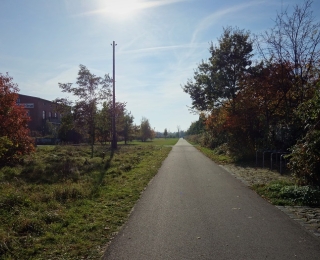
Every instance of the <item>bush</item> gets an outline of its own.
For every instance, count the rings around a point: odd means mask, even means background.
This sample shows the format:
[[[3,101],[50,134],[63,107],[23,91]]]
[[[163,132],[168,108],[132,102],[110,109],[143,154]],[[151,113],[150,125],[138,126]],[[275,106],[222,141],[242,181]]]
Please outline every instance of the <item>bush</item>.
[[[196,144],[200,144],[201,142],[200,137],[201,139],[201,134],[198,134],[194,135],[189,135],[184,138],[191,143]]]
[[[14,165],[21,159],[23,155],[32,153],[34,150],[34,146],[32,138],[29,135],[29,131],[27,124],[30,120],[27,115],[27,111],[22,106],[18,106],[16,103],[18,96],[18,92],[19,90],[16,84],[12,82],[12,78],[8,74],[4,75],[0,73],[0,166],[10,165]]]
[[[291,148],[291,154],[287,157],[291,160],[288,165],[289,168],[292,172],[294,176],[300,179],[300,184],[320,185],[320,130],[310,130],[303,139],[298,141],[296,145]]]
[[[280,181],[276,182],[272,182],[268,184],[253,185],[253,188],[261,195],[269,200],[274,204],[279,205],[287,205],[308,206],[320,206],[320,187],[315,187],[304,185],[306,186],[301,186],[295,185],[291,183]]]
[[[294,204],[298,205],[319,206],[320,204],[320,190],[314,188],[310,186],[286,186],[280,189],[280,197],[282,198],[291,200]]]

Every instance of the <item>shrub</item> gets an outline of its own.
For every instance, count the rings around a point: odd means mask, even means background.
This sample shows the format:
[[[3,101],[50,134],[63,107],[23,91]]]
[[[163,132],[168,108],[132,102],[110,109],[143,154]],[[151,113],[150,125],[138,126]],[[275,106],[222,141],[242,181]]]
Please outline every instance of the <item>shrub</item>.
[[[320,206],[320,187],[305,186],[301,186],[295,185],[291,183],[280,181],[272,182],[268,184],[258,185],[252,186],[258,193],[264,197],[268,198],[273,204],[280,205],[287,205],[310,206]]]
[[[27,111],[22,106],[18,106],[16,103],[18,96],[18,90],[17,84],[12,83],[12,78],[8,74],[4,75],[0,73],[0,166],[16,164],[25,154],[29,154],[34,151],[34,146],[33,141],[29,135],[29,131],[27,124],[30,119],[27,115]]]
[[[300,179],[300,184],[320,185],[320,130],[313,130],[308,132],[304,138],[291,148],[291,154],[287,157],[291,160],[288,165],[289,168],[292,172],[294,176]]]
[[[316,206],[320,205],[320,190],[314,188],[310,186],[286,186],[280,189],[280,197],[282,198],[291,200],[295,205],[301,205]]]

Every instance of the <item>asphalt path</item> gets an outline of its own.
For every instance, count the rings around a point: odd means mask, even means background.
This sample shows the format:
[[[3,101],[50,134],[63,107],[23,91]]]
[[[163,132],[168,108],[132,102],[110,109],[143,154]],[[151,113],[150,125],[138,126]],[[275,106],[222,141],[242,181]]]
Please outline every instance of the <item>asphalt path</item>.
[[[124,260],[215,259],[238,259],[252,260],[267,259],[297,259],[320,260],[320,240],[313,235],[278,209],[267,202],[229,173],[206,157],[184,139],[180,139],[164,162],[158,173],[150,183],[135,207],[128,221],[106,250],[103,259],[114,260]]]

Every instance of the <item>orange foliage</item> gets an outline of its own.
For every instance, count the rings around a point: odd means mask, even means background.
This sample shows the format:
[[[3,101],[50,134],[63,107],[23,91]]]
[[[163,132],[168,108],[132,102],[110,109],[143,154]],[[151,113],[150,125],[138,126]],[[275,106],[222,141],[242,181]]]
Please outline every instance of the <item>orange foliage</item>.
[[[222,107],[214,109],[206,119],[206,127],[213,138],[225,138],[231,147],[238,149],[245,147],[254,149],[256,143],[269,136],[270,126],[275,125],[282,121],[290,119],[292,112],[290,105],[295,104],[295,97],[293,87],[293,77],[291,74],[291,67],[286,64],[267,64],[269,65],[260,64],[252,71],[243,76],[239,84],[239,91],[233,101],[233,108],[229,102],[225,102]]]
[[[0,74],[0,166],[6,165],[14,163],[19,160],[20,157],[25,154],[28,154],[34,151],[33,140],[29,136],[29,131],[27,124],[30,119],[27,115],[26,110],[22,107],[18,106],[16,103],[18,96],[17,92],[19,91],[17,85],[12,82],[12,78],[7,74],[6,75]]]

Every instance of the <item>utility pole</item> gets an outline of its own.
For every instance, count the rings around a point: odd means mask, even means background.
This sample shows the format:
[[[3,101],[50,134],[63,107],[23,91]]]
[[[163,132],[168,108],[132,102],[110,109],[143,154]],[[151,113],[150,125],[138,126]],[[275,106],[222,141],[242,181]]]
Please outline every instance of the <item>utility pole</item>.
[[[112,117],[112,149],[117,149],[117,143],[116,132],[116,128],[115,111],[116,113],[115,104],[115,47],[116,45],[114,40],[112,45],[113,47],[113,107],[112,112],[113,110]]]

